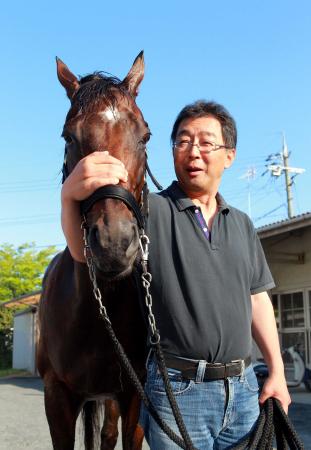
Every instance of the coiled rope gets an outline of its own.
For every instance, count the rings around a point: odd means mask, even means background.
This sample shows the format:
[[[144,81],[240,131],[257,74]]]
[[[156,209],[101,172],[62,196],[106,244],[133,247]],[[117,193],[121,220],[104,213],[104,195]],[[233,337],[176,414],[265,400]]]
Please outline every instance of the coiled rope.
[[[244,439],[238,444],[231,449],[234,450],[272,450],[275,442],[277,450],[284,450],[288,448],[294,450],[304,450],[304,446],[302,442],[294,428],[292,423],[284,411],[279,400],[269,397],[262,407],[254,429],[250,435]],[[187,432],[170,384],[161,347],[158,342],[155,345],[155,352],[157,359],[159,368],[163,378],[166,392],[170,402],[174,416],[182,438],[177,435],[161,418],[155,408],[145,391],[122,346],[116,336],[110,322],[105,319],[105,316],[101,316],[104,321],[106,329],[110,337],[118,357],[121,364],[150,414],[159,426],[168,436],[168,437],[180,447],[186,450],[196,450]]]
[[[233,450],[243,450],[247,449],[252,450],[266,450],[274,448],[274,439],[276,444],[276,448],[282,450],[289,448],[295,450],[304,450],[304,445],[294,428],[292,423],[284,411],[279,401],[275,398],[269,398],[263,405],[255,427],[250,436],[240,442],[237,446],[233,447]]]

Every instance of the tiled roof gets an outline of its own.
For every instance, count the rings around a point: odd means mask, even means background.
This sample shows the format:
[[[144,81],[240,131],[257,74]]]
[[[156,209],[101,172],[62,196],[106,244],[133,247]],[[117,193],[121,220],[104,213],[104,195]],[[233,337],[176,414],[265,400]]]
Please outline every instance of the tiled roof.
[[[289,219],[286,219],[279,221],[260,227],[256,229],[260,237],[267,236],[270,232],[274,234],[278,234],[283,232],[290,231],[297,228],[301,228],[307,226],[311,224],[311,212],[306,212],[295,216]]]
[[[22,305],[29,306],[34,306],[38,304],[40,299],[41,291],[36,291],[28,294],[23,295],[19,297],[14,298],[8,301],[1,303],[0,302],[0,306],[3,306],[7,308],[14,307]]]

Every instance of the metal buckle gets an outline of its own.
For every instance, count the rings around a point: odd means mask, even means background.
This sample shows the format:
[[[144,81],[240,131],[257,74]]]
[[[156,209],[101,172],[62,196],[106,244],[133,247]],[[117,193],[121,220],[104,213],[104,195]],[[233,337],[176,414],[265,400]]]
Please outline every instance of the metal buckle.
[[[241,372],[239,376],[243,376],[245,369],[245,361],[243,360],[241,360]]]
[[[232,360],[231,363],[240,363],[240,370],[239,374],[235,375],[238,376],[242,376],[244,372],[245,368],[245,363],[244,359],[238,359],[236,360]]]
[[[225,378],[226,378],[231,375],[228,375],[228,371],[229,367],[232,367],[233,365],[240,364],[240,369],[239,373],[237,373],[231,376],[242,376],[244,372],[245,366],[245,361],[241,359],[236,359],[238,360],[233,360],[228,363],[225,364]]]

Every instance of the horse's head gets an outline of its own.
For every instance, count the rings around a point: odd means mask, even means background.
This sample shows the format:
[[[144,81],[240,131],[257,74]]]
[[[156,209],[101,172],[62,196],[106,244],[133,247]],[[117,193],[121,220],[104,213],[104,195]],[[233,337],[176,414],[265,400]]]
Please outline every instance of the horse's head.
[[[142,51],[135,60],[131,69],[123,81],[97,73],[84,77],[79,80],[72,74],[64,63],[57,58],[57,72],[59,80],[64,87],[71,102],[71,107],[67,115],[63,133],[66,143],[66,165],[69,174],[79,160],[94,151],[108,150],[110,154],[123,162],[128,172],[128,182],[119,184],[131,193],[139,204],[140,203],[144,180],[146,161],[146,144],[150,136],[149,128],[135,102],[139,87],[144,75],[144,64]],[[123,201],[111,198],[100,198],[92,206],[87,214],[88,240],[96,267],[100,275],[109,279],[118,279],[130,273],[137,255],[139,244],[139,239],[137,223],[132,211]]]

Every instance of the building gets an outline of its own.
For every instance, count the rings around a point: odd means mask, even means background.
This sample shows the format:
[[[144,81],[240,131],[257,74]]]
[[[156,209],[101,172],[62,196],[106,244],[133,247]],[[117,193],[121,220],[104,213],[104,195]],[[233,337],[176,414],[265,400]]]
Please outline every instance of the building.
[[[271,291],[272,299],[278,326],[279,333],[282,349],[287,348],[297,344],[304,357],[307,367],[311,368],[311,212],[262,227],[257,230],[270,268],[277,287]]]
[[[14,314],[13,350],[13,362],[12,367],[16,369],[24,369],[33,374],[37,374],[36,361],[36,349],[39,331],[37,317],[37,306],[39,302],[41,291],[37,291],[11,300],[2,304],[2,306],[9,308],[23,305],[26,308]]]
[[[295,345],[299,345],[304,357],[307,367],[311,368],[311,213],[306,213],[293,218],[262,227],[257,230],[266,255],[267,260],[277,286],[271,292],[271,296],[274,307],[282,349]],[[15,314],[14,321],[13,356],[13,368],[19,368],[26,369],[32,373],[36,373],[35,361],[36,345],[38,339],[37,306],[40,296],[39,291],[9,301],[4,304],[7,308],[18,305],[25,305],[26,309]],[[253,357],[259,356],[258,351],[255,347]]]

